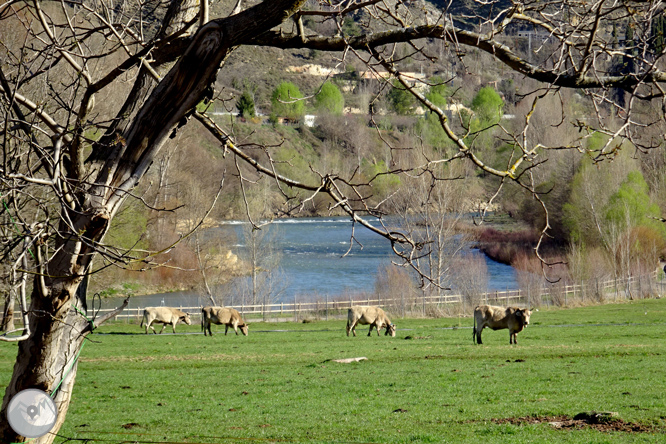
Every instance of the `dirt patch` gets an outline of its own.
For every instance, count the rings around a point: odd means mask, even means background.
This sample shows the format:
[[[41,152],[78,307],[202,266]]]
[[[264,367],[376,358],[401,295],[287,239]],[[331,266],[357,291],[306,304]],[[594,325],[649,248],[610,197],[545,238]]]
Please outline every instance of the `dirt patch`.
[[[653,426],[626,422],[618,418],[609,419],[608,421],[600,422],[595,421],[589,418],[575,419],[565,415],[559,416],[533,416],[513,418],[507,418],[493,419],[493,423],[502,424],[508,423],[515,425],[548,423],[553,427],[559,429],[580,429],[589,428],[605,432],[653,433],[658,432],[662,433],[665,431]]]

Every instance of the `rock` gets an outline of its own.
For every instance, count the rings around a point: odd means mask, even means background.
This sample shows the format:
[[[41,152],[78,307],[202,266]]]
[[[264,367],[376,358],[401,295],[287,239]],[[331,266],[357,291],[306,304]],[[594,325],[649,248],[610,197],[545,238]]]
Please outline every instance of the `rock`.
[[[367,357],[356,357],[358,358],[353,358],[339,359],[333,360],[334,362],[343,363],[348,363],[357,362],[365,360],[367,360]]]

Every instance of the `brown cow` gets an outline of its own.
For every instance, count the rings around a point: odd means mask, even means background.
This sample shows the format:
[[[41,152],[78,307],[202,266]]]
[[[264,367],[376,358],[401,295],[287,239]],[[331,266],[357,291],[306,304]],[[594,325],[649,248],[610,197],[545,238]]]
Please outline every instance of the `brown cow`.
[[[517,344],[516,334],[522,331],[529,323],[531,312],[529,309],[523,309],[516,307],[502,307],[486,305],[480,305],[475,308],[474,313],[474,319],[473,340],[476,339],[477,344],[482,344],[481,335],[482,331],[486,326],[493,330],[506,329],[508,328],[510,332],[510,344]]]
[[[207,331],[209,335],[212,337],[211,324],[225,324],[225,335],[227,335],[228,329],[231,325],[237,336],[239,327],[244,336],[248,335],[248,324],[243,321],[240,314],[236,309],[224,307],[216,307],[208,306],[203,308],[202,309],[202,328],[205,336]]]
[[[395,338],[396,328],[381,308],[372,306],[357,306],[349,309],[348,312],[348,319],[346,329],[347,336],[349,336],[350,330],[356,337],[355,326],[358,324],[365,325],[370,324],[370,328],[368,334],[370,337],[373,327],[375,328],[379,337],[381,328],[386,328],[385,335],[389,335]]]
[[[142,327],[145,321],[146,324],[145,329],[145,333],[148,334],[148,328],[152,329],[154,333],[157,333],[151,324],[154,323],[161,323],[163,324],[160,335],[166,327],[167,323],[171,325],[174,333],[176,324],[181,321],[191,326],[191,320],[189,314],[175,308],[165,307],[148,307],[144,309],[143,316],[140,326]]]

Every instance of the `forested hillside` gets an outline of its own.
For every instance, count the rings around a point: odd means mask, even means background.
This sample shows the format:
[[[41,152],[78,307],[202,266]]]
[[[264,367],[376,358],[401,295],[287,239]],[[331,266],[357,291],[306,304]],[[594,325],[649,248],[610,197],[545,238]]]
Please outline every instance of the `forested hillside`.
[[[548,236],[541,240],[544,255],[571,263],[568,257],[583,255],[581,275],[612,272],[609,253],[626,268],[652,269],[664,254],[665,231],[659,219],[666,209],[666,163],[662,145],[640,147],[591,128],[589,120],[600,112],[608,122],[624,120],[622,110],[598,109],[593,95],[574,89],[564,89],[540,99],[540,108],[532,109],[537,82],[492,61],[493,56],[473,48],[463,55],[438,40],[419,40],[421,53],[398,47],[397,64],[417,90],[446,111],[456,131],[467,132],[466,141],[490,167],[500,169],[517,156],[517,145],[511,134],[519,133],[529,117],[529,135],[534,145],[563,147],[542,153],[538,159],[549,167],[528,171],[538,200],[530,189],[510,181],[495,195],[502,179],[470,166],[454,171],[461,184],[455,204],[433,210],[462,214],[487,209],[514,219],[513,229],[522,231],[517,240],[476,228],[472,230],[488,253],[499,260],[524,266],[545,224],[544,206],[548,212]],[[393,196],[413,187],[415,179],[396,173],[413,151],[401,149],[416,146],[425,158],[455,154],[456,146],[445,133],[435,113],[426,110],[402,85],[389,78],[382,67],[369,68],[356,57],[312,49],[286,50],[257,46],[242,46],[225,63],[231,75],[219,76],[213,101],[201,105],[219,125],[231,129],[238,144],[258,160],[268,148],[278,173],[316,184],[322,171],[333,171],[362,185],[357,188],[383,214],[397,214],[411,205]],[[206,218],[207,225],[226,219],[245,219],[249,212],[254,220],[344,213],[322,194],[301,205],[291,204],[308,197],[306,192],[277,186],[277,182],[236,167],[233,159],[220,152],[213,137],[190,126],[169,145],[141,187],[153,210],[138,201],[129,201],[116,220],[109,236],[128,248],[135,245],[153,250],[185,233],[204,216],[223,177],[225,190]],[[546,58],[557,42],[527,26],[510,27],[502,38],[520,47],[535,61]],[[183,242],[171,251],[171,262],[191,269],[197,247],[191,242]],[[163,270],[158,273],[160,283],[193,285],[201,279],[194,274]],[[332,21],[304,18],[305,33],[332,34],[340,33]],[[343,33],[359,34],[368,18],[363,9],[340,22]],[[626,44],[627,21],[617,21],[606,32],[614,45]],[[602,159],[581,155],[582,149],[593,151],[614,144],[613,158]],[[648,120],[662,119],[661,109],[636,105]],[[426,16],[437,14],[439,4],[424,2],[419,10]],[[465,19],[473,2],[461,2],[453,12]],[[616,58],[605,61],[609,70],[624,69],[625,61]],[[224,16],[234,2],[215,3],[213,11]],[[226,246],[210,246],[213,255],[226,254]],[[241,174],[247,186],[229,178]],[[460,222],[472,223],[470,216],[462,216]],[[655,127],[653,141],[661,139]],[[581,149],[563,149],[580,143]],[[423,54],[434,58],[425,64]],[[285,32],[296,26],[287,22]]]

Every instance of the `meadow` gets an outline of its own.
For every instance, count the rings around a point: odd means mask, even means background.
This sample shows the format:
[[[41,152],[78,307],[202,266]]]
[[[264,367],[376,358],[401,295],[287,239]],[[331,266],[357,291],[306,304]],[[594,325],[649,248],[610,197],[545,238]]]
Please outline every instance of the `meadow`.
[[[85,442],[192,443],[271,442],[316,443],[456,443],[463,442],[510,443],[651,443],[666,442],[666,299],[564,309],[542,309],[532,315],[531,323],[518,337],[518,345],[510,346],[508,330],[483,332],[484,345],[472,344],[471,318],[393,319],[398,328],[396,338],[367,336],[367,326],[358,326],[356,338],[345,336],[343,319],[309,323],[253,323],[248,337],[225,334],[219,325],[213,337],[204,337],[198,325],[179,325],[175,336],[169,328],[161,335],[144,335],[138,325],[119,323],[99,327],[82,350],[75,392],[66,422],[56,443],[72,438]],[[0,386],[9,380],[17,346],[4,343],[0,345]],[[571,419],[579,413],[592,411],[617,412],[610,422],[595,426]],[[367,360],[346,364],[332,361],[336,359],[367,356]]]

